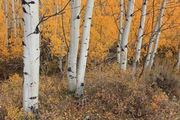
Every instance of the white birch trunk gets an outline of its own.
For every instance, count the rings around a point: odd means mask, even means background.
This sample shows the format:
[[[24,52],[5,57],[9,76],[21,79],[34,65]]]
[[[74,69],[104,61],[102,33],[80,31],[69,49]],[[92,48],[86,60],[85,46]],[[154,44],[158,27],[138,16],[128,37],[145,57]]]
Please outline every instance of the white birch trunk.
[[[8,17],[8,1],[6,0],[4,0],[4,13],[5,17],[6,31],[6,46],[8,46],[9,42],[8,44],[9,40],[8,35],[9,37],[8,32],[8,24],[9,26]]]
[[[23,14],[24,26],[24,39],[23,43],[24,51],[24,57],[23,55],[24,61],[24,68],[23,72],[24,76],[23,91],[23,107],[26,113],[27,112],[33,112],[33,113],[37,112],[38,108],[38,99],[39,81],[39,68],[40,60],[39,35],[39,30],[37,27],[39,20],[39,11],[38,6],[39,8],[38,2],[40,1],[36,0],[25,0],[27,1],[22,1]]]
[[[120,18],[119,23],[120,21],[119,26],[120,24],[119,29],[119,35],[117,47],[117,60],[119,64],[120,62],[120,56],[121,52],[120,54],[121,50],[121,45],[123,30],[123,19],[124,5],[124,1],[122,0],[120,0]]]
[[[11,6],[12,4],[11,8],[12,6],[12,11],[13,25],[14,33],[14,37],[16,37],[16,23],[17,25],[16,20],[16,19],[15,15],[16,17],[15,12],[15,1],[13,0],[11,0]],[[16,41],[15,40],[15,42],[16,42]]]
[[[147,0],[143,0],[142,5],[142,13],[141,18],[140,25],[137,38],[137,43],[135,55],[135,59],[133,65],[133,73],[135,73],[137,69],[139,62],[141,52],[142,42],[144,29],[145,25],[146,15],[147,4]]]
[[[120,66],[122,70],[126,70],[127,68],[127,61],[128,45],[128,39],[130,31],[130,27],[131,25],[132,19],[134,8],[134,6],[135,0],[129,0],[128,3],[128,7],[126,15],[126,19],[124,24],[124,28],[121,45],[121,53],[120,60],[121,58],[120,62]]]
[[[162,6],[160,10],[159,16],[159,20],[157,21],[158,23],[158,29],[155,41],[153,51],[151,55],[151,56],[148,69],[151,70],[154,60],[156,52],[157,52],[158,45],[161,32],[162,23],[162,19],[164,14],[164,12],[166,5],[166,0],[163,0],[162,2]]]
[[[93,10],[94,4],[94,0],[87,0],[86,7],[86,11],[84,21],[83,31],[82,40],[80,53],[80,57],[78,67],[77,84],[76,95],[74,96],[78,97],[78,98],[83,96],[84,82],[84,80],[86,68],[87,59],[89,46],[90,33],[91,23]]]
[[[67,73],[68,81],[68,87],[70,92],[74,92],[76,89],[77,73],[77,61],[78,49],[80,34],[79,36],[80,29],[79,31],[80,27],[80,14],[81,4],[81,0],[72,0],[71,3],[72,6],[71,11],[71,22],[70,39],[70,44],[68,54],[68,69]]]
[[[149,71],[153,63],[153,60],[155,56],[156,50],[157,48],[160,35],[160,29],[162,25],[162,20],[164,12],[164,11],[166,4],[166,0],[163,0],[162,2],[162,6],[159,13],[158,18],[156,23],[155,28],[152,34],[151,35],[149,43],[148,51],[146,59],[144,68],[147,69],[148,67]],[[154,50],[153,47],[153,43],[154,45]],[[156,41],[155,39],[156,37]]]

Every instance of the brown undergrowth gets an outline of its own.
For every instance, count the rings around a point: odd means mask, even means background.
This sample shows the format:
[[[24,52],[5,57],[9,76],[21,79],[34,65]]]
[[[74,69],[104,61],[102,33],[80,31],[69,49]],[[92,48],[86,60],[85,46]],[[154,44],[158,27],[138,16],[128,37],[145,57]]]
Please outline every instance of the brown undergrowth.
[[[103,65],[98,67],[93,70],[89,70],[86,75],[85,96],[81,99],[76,99],[70,94],[67,91],[66,79],[55,76],[41,76],[40,81],[39,114],[35,116],[31,114],[29,114],[27,119],[32,120],[83,120],[84,118],[88,118],[94,120],[180,120],[180,105],[179,100],[180,94],[178,93],[180,90],[179,83],[180,85],[180,76],[178,72],[172,69],[168,66],[158,65],[153,68],[152,72],[147,73],[140,78],[133,78],[130,72],[120,72],[116,63],[112,63],[108,65]],[[20,120],[24,118],[23,114],[22,103],[22,78],[17,74],[13,74],[7,81],[3,81],[0,85],[0,120]]]

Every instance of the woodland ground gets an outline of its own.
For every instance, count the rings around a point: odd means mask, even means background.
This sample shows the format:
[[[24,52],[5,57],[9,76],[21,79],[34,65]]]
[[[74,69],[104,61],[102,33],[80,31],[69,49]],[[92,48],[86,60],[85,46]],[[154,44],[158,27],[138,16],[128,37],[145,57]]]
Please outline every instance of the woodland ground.
[[[120,72],[117,63],[108,63],[97,67],[92,70],[87,71],[86,75],[85,96],[81,99],[75,99],[72,94],[67,92],[66,75],[62,76],[54,75],[41,75],[40,82],[40,86],[39,101],[40,99],[39,108],[40,110],[38,115],[34,116],[30,114],[28,116],[26,119],[33,120],[82,120],[89,117],[90,120],[180,120],[180,73],[177,69],[173,69],[173,66],[169,64],[160,62],[156,64],[151,73],[147,73],[140,78],[133,78],[130,72]],[[24,118],[23,114],[22,103],[22,76],[16,73],[12,75],[6,80],[0,81],[0,120],[20,120]]]

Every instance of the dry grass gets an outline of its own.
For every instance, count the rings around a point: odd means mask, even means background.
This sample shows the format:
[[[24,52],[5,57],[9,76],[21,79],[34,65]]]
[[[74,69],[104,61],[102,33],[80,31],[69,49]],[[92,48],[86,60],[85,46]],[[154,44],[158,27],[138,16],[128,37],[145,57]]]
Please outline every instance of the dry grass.
[[[86,75],[85,96],[81,99],[76,99],[70,94],[67,91],[66,79],[57,77],[59,76],[42,76],[40,80],[40,95],[39,99],[40,101],[39,106],[40,110],[39,115],[34,116],[29,114],[28,119],[33,120],[82,120],[87,116],[94,120],[180,120],[180,105],[179,100],[180,94],[177,93],[180,91],[179,83],[180,85],[180,75],[168,66],[158,65],[153,70],[151,73],[148,73],[140,78],[133,78],[130,72],[120,72],[116,63],[112,63],[106,66],[104,65],[100,66],[93,70],[88,71]],[[22,100],[22,79],[17,73],[9,78],[9,80],[4,82],[0,84],[0,120],[19,120],[23,119]]]

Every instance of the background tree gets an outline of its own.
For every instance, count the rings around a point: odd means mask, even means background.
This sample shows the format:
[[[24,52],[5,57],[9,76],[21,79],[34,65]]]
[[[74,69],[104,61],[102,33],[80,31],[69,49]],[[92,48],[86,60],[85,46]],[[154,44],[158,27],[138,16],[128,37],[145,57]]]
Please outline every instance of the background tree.
[[[8,17],[8,1],[6,0],[2,1],[4,2],[4,14],[5,18],[6,30],[6,44],[8,47],[9,38],[8,31],[9,33],[8,28],[9,24]]]

